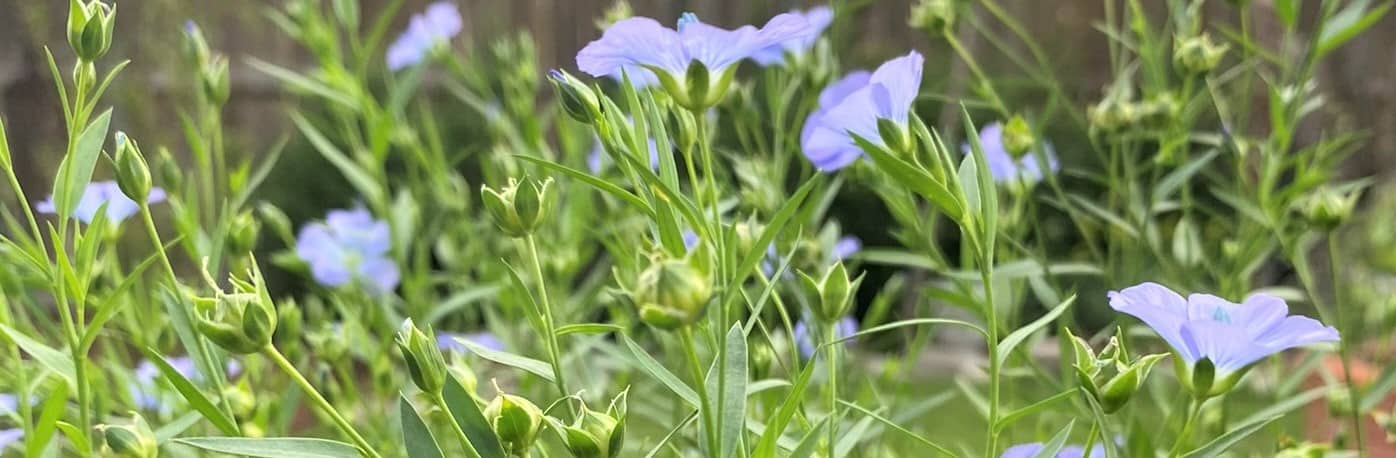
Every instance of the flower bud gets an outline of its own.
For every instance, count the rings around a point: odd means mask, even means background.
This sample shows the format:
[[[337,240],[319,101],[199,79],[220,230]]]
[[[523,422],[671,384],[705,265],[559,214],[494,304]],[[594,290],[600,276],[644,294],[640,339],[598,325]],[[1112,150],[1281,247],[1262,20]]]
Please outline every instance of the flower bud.
[[[305,337],[310,348],[318,358],[331,363],[341,361],[347,356],[349,343],[342,324],[331,324],[307,333]]]
[[[238,214],[230,221],[226,241],[226,245],[229,251],[236,254],[244,254],[254,249],[256,245],[260,231],[260,223],[249,210]]]
[[[116,11],[114,6],[103,3],[99,0],[86,1],[82,0],[70,0],[67,22],[67,33],[69,43],[80,61],[91,62],[98,60],[109,51],[112,40]]]
[[[506,186],[498,190],[485,186],[481,190],[483,203],[498,227],[512,237],[522,237],[532,233],[538,225],[548,201],[551,178],[540,181],[526,176],[520,181],[511,178]]]
[[[132,425],[99,425],[95,427],[102,436],[113,456],[125,458],[153,458],[158,456],[158,444],[154,434],[146,422],[138,413],[132,412],[133,418]]]
[[[1136,116],[1133,105],[1125,102],[1118,97],[1112,95],[1102,100],[1088,109],[1088,116],[1091,128],[1094,131],[1105,133],[1117,132],[1126,128],[1133,123]]]
[[[198,330],[216,344],[233,354],[248,354],[257,352],[271,345],[272,337],[276,330],[278,316],[274,305],[266,294],[265,285],[254,260],[249,257],[252,273],[251,282],[230,276],[230,281],[234,285],[232,293],[223,292],[204,270],[205,280],[215,292],[215,296],[195,298],[195,306],[199,313],[196,325]]]
[[[1128,365],[1119,365],[1117,374],[1106,382],[1100,389],[1099,401],[1105,413],[1113,413],[1121,409],[1143,385],[1154,365],[1166,355],[1157,354],[1155,355],[1147,355]]]
[[[633,10],[630,4],[625,0],[618,0],[611,5],[604,13],[602,17],[596,20],[595,24],[598,30],[604,31],[617,22],[629,18],[633,16]]]
[[[1175,67],[1187,75],[1198,75],[1207,73],[1214,69],[1225,54],[1228,48],[1227,44],[1215,44],[1206,33],[1191,37],[1175,39],[1173,60]]]
[[[500,392],[486,407],[482,413],[506,450],[514,456],[527,456],[529,450],[537,439],[537,434],[541,428],[543,413],[535,404],[525,398]]]
[[[1176,99],[1168,94],[1162,94],[1137,104],[1135,108],[1133,121],[1140,127],[1147,129],[1162,129],[1171,125],[1177,117],[1180,107]]]
[[[1019,159],[1025,156],[1031,150],[1034,145],[1035,140],[1031,128],[1023,117],[1015,115],[1009,121],[1004,124],[1001,135],[1001,140],[1002,144],[1009,154],[1015,159]]]
[[[706,273],[685,259],[664,259],[656,261],[641,273],[630,295],[631,300],[638,310],[642,321],[659,329],[670,330],[693,324],[701,318],[707,307],[712,294],[710,282]]]
[[[162,146],[158,148],[157,160],[155,165],[156,173],[162,187],[168,190],[175,190],[182,189],[183,185],[183,171],[179,163],[172,155],[168,148]]]
[[[204,65],[199,69],[200,87],[205,98],[210,105],[222,107],[230,97],[230,83],[228,62],[225,56],[215,55]]]
[[[202,67],[208,60],[210,52],[209,48],[201,30],[195,22],[191,20],[186,20],[184,24],[184,33],[185,39],[182,48],[182,52],[187,60],[197,67]]]
[[[564,110],[574,119],[584,124],[591,124],[601,118],[601,105],[595,92],[592,88],[568,73],[560,70],[554,70],[549,73],[549,79],[554,86]]]
[[[577,419],[572,425],[565,425],[553,419],[549,419],[554,428],[557,429],[564,443],[573,456],[579,458],[615,458],[623,448],[626,410],[626,392],[622,392],[613,401],[605,412],[592,411],[583,404]]]
[[[243,420],[251,419],[255,415],[257,406],[258,405],[254,391],[244,383],[239,383],[225,387],[223,394],[228,403],[229,408],[236,419]]]
[[[115,135],[115,157],[113,158],[118,186],[123,193],[132,200],[139,203],[148,201],[151,188],[151,175],[147,164],[135,140],[128,137],[124,132],[118,131]]]
[[[851,280],[843,263],[839,261],[829,268],[821,279],[816,280],[803,271],[799,272],[802,284],[809,294],[818,298],[817,307],[814,311],[815,316],[822,323],[834,323],[847,314],[851,299],[864,277]]]
[[[1345,192],[1339,191],[1331,187],[1324,186],[1317,189],[1299,204],[1301,213],[1309,224],[1321,230],[1328,231],[1336,229],[1350,217],[1360,193],[1356,191]]]
[[[878,118],[877,123],[878,131],[881,138],[884,143],[893,153],[908,154],[912,151],[913,143],[911,132],[906,128],[893,120],[885,118]]]
[[[412,320],[408,318],[403,322],[397,335],[396,341],[408,366],[410,375],[416,386],[424,392],[434,394],[440,394],[445,384],[446,368],[445,361],[437,345],[436,339],[423,332],[415,326]]]
[[[939,34],[953,28],[956,22],[957,10],[956,0],[921,0],[912,6],[908,23],[913,28],[924,30],[930,33]]]

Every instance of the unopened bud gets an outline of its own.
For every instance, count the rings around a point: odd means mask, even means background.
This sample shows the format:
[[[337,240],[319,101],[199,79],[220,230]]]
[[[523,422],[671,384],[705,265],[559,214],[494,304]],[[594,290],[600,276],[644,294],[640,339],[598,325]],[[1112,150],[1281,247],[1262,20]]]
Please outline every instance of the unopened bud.
[[[1001,133],[1001,140],[1002,144],[1007,151],[1013,158],[1018,159],[1024,157],[1033,147],[1035,142],[1033,133],[1031,128],[1023,117],[1019,116],[1015,116],[1005,123]]]
[[[541,428],[543,413],[537,406],[526,398],[501,392],[488,404],[482,413],[506,449],[515,456],[527,456],[529,450],[537,439],[537,434]]]
[[[1342,192],[1331,187],[1324,186],[1319,188],[1300,203],[1300,210],[1304,218],[1313,226],[1322,230],[1329,231],[1337,228],[1350,217],[1359,197],[1359,191]]]
[[[1227,44],[1214,44],[1208,35],[1204,33],[1196,36],[1176,39],[1174,43],[1174,53],[1173,57],[1174,65],[1185,74],[1195,75],[1208,73],[1216,67],[1228,49]]]
[[[638,309],[642,321],[659,329],[672,330],[695,323],[704,315],[712,294],[711,287],[708,277],[703,270],[696,267],[687,259],[665,259],[657,261],[641,273],[629,298]]]
[[[151,188],[151,175],[147,163],[134,139],[129,138],[124,132],[118,131],[115,135],[115,156],[113,160],[116,171],[116,180],[120,189],[127,197],[136,202],[144,202],[148,201]]]
[[[199,70],[200,87],[206,100],[213,106],[221,106],[226,103],[230,95],[230,83],[228,62],[225,56],[215,55]]]
[[[805,288],[807,292],[818,299],[815,315],[821,323],[834,323],[847,314],[853,296],[862,280],[862,277],[850,280],[847,270],[842,262],[837,262],[825,272],[822,278],[817,280],[804,272],[799,272],[801,283]]]
[[[601,117],[601,105],[594,90],[586,84],[564,71],[554,70],[549,73],[549,79],[554,86],[564,110],[574,119],[585,124],[592,124]]]
[[[114,456],[125,458],[153,458],[158,456],[158,446],[155,436],[144,419],[138,413],[132,412],[133,418],[132,425],[97,425],[97,429],[101,434],[107,446]]]
[[[891,152],[902,154],[908,154],[912,151],[913,143],[911,132],[905,127],[890,119],[880,117],[877,121],[878,132],[883,142]]]
[[[537,227],[542,218],[546,206],[548,202],[551,179],[539,180],[527,176],[520,180],[510,179],[507,185],[497,190],[487,186],[482,187],[482,200],[497,226],[507,234],[513,237],[522,237],[532,233]]]
[[[435,338],[428,335],[430,329],[424,332],[416,327],[410,318],[403,322],[397,335],[397,343],[408,366],[410,375],[417,387],[426,393],[437,394],[441,393],[445,383],[446,369],[445,361],[439,349]]]
[[[68,40],[70,45],[80,60],[86,62],[94,62],[106,54],[111,47],[116,11],[114,6],[103,3],[99,0],[70,0],[67,24]]]
[[[924,30],[930,33],[939,34],[953,28],[957,17],[957,0],[921,0],[912,6],[908,23],[913,28]]]

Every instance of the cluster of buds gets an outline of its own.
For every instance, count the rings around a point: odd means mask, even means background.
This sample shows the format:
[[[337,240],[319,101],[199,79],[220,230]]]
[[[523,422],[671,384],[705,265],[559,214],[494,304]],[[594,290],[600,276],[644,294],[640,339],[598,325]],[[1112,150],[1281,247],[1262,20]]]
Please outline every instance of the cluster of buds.
[[[844,263],[840,261],[835,263],[825,271],[823,275],[817,279],[802,271],[798,272],[803,287],[810,296],[817,298],[813,312],[816,319],[821,323],[836,323],[847,314],[853,297],[863,279],[861,275],[855,279],[850,279]]]
[[[198,78],[198,91],[210,105],[221,106],[227,101],[230,94],[229,66],[226,56],[219,54],[212,53],[199,27],[193,21],[187,21],[184,28],[185,40],[183,48],[186,59],[194,65]]]
[[[158,445],[155,435],[145,420],[138,413],[132,412],[133,419],[130,425],[97,425],[96,430],[100,433],[111,456],[126,458],[154,458],[159,456]]]
[[[1337,228],[1350,217],[1360,195],[1358,190],[1344,191],[1327,186],[1322,186],[1297,204],[1300,213],[1310,225],[1324,231],[1331,231]]]
[[[206,282],[215,292],[214,297],[198,297],[193,300],[199,313],[197,327],[200,332],[216,344],[233,354],[249,354],[261,351],[270,345],[276,329],[278,316],[274,303],[270,298],[263,278],[254,259],[249,258],[250,279],[242,279],[229,275],[230,281],[233,286],[232,292],[224,292],[209,275],[206,266],[203,272]]]
[[[424,332],[416,327],[412,320],[408,317],[402,324],[397,335],[396,341],[407,364],[411,378],[418,388],[424,392],[434,395],[439,395],[444,388],[447,374],[445,361],[436,339],[429,328]]]
[[[581,458],[614,458],[618,456],[623,447],[627,407],[627,391],[615,397],[604,412],[590,410],[583,401],[575,421],[569,425],[551,417],[547,417],[547,421],[574,457]]]
[[[621,295],[622,300],[630,302],[637,310],[642,321],[658,329],[672,330],[691,325],[699,321],[705,312],[713,295],[707,267],[702,261],[708,255],[700,249],[680,258],[670,257],[664,254],[656,254],[648,267],[640,273],[633,285],[625,286],[625,282],[621,282],[627,294]]]
[[[529,456],[529,451],[538,438],[538,434],[541,429],[544,415],[538,407],[526,398],[505,393],[496,385],[497,395],[487,405],[482,414],[510,456],[521,457]]]
[[[1200,75],[1213,71],[1228,50],[1228,45],[1214,43],[1208,34],[1203,33],[1193,36],[1184,38],[1180,37],[1175,39],[1173,61],[1176,68],[1187,75]]]
[[[481,192],[483,203],[497,226],[511,237],[523,237],[533,233],[540,223],[549,200],[549,192],[552,182],[551,178],[540,180],[526,176],[520,180],[511,178],[503,188],[496,189],[488,186],[483,186]]]
[[[1099,403],[1105,413],[1114,413],[1123,408],[1144,383],[1154,365],[1166,355],[1160,354],[1147,355],[1136,359],[1132,359],[1116,334],[1100,352],[1096,353],[1084,339],[1068,334],[1074,348],[1075,358],[1074,368],[1079,382],[1089,395]]]
[[[128,137],[124,132],[118,131],[115,135],[115,154],[112,160],[114,165],[117,184],[122,193],[132,200],[139,203],[148,201],[152,186],[152,178],[148,165],[135,140]]]
[[[1125,96],[1114,94],[1087,109],[1092,132],[1115,133],[1138,129],[1157,131],[1169,126],[1177,117],[1180,107],[1178,103],[1171,95],[1163,94],[1141,101],[1132,100]]]
[[[109,50],[113,40],[114,23],[116,14],[115,6],[106,4],[98,0],[69,0],[70,7],[67,19],[67,37],[70,45],[81,62],[91,63],[103,57]]]

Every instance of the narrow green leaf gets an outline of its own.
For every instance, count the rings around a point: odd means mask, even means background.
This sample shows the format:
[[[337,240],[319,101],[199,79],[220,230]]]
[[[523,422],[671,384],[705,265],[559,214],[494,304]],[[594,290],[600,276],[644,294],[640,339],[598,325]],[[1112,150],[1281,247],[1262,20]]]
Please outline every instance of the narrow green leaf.
[[[832,345],[874,334],[903,327],[925,325],[951,325],[958,326],[973,330],[983,336],[987,337],[987,331],[974,324],[964,321],[951,319],[937,318],[919,318],[915,319],[907,319],[881,325],[863,330],[820,345],[820,349]]]
[[[42,406],[38,420],[33,426],[33,430],[26,439],[26,456],[40,457],[43,451],[48,445],[56,430],[59,421],[68,400],[68,385],[58,384],[50,392]],[[81,432],[84,436],[86,432]]]
[[[556,383],[550,365],[543,361],[503,351],[493,350],[464,338],[455,338],[455,341],[467,347],[470,351],[483,358],[494,362],[526,371],[538,376],[551,383]]]
[[[515,157],[564,174],[576,179],[605,193],[614,196],[647,215],[654,217],[654,211],[643,199],[608,181],[579,170],[556,163],[540,157],[525,155],[516,155]]]
[[[400,394],[399,409],[401,421],[402,436],[406,453],[408,458],[443,458],[443,454],[433,434],[407,398],[405,394]]]
[[[801,406],[813,372],[815,364],[805,364],[788,395],[772,416],[768,418],[765,430],[761,434],[752,455],[755,458],[774,458],[776,454],[776,449],[783,432],[788,428],[790,421]],[[817,433],[821,428],[817,427],[812,430]]]
[[[827,423],[831,420],[832,414],[824,418],[818,423],[808,430],[806,434],[792,451],[788,458],[808,458],[812,456],[817,449],[822,435],[822,431],[826,428]]]
[[[1067,399],[1075,394],[1075,390],[1067,390],[1042,400],[1030,405],[1013,411],[1002,416],[994,427],[995,431],[1001,431],[1014,422],[1027,416],[1042,410],[1059,401]]]
[[[1220,150],[1212,149],[1206,153],[1193,159],[1162,178],[1155,187],[1152,198],[1156,205],[1165,200],[1189,181],[1220,155]]]
[[[320,154],[335,167],[354,188],[369,202],[384,202],[385,192],[373,176],[357,164],[336,146],[299,113],[292,113],[292,120]]]
[[[1034,458],[1055,458],[1064,446],[1069,437],[1074,425],[1074,420],[1072,420],[1050,439],[1048,442],[1044,443],[1043,448],[1034,455]]]
[[[361,458],[361,452],[353,445],[336,441],[313,438],[252,438],[230,437],[195,437],[174,439],[172,442],[211,452],[260,458]]]
[[[1359,35],[1364,31],[1381,20],[1394,4],[1390,2],[1384,3],[1367,12],[1370,1],[1366,0],[1358,0],[1350,4],[1337,14],[1332,17],[1324,27],[1315,52],[1317,56],[1324,56]]]
[[[719,438],[722,445],[722,456],[731,457],[741,439],[746,419],[746,388],[749,376],[746,336],[740,323],[735,323],[726,336],[726,350],[723,355],[724,360],[722,364],[723,382],[718,391],[721,397],[718,401],[719,415]]]
[[[691,406],[696,408],[700,406],[699,397],[694,389],[683,382],[675,375],[665,368],[627,335],[618,334],[640,368],[677,395]]]
[[[341,91],[332,88],[318,81],[282,67],[254,58],[249,58],[247,61],[250,66],[283,82],[286,86],[294,91],[300,91],[320,96],[329,101],[337,103],[346,108],[353,109],[357,108],[353,98]]]
[[[61,376],[69,386],[75,386],[75,364],[69,355],[39,342],[21,332],[1,323],[0,329],[8,338],[12,342],[25,352],[49,369]]]
[[[83,130],[77,139],[70,156],[65,157],[60,165],[59,180],[55,182],[54,199],[56,212],[61,215],[71,215],[77,207],[78,199],[90,181],[108,132],[112,110],[109,108],[100,115]]]
[[[189,411],[153,431],[158,444],[163,444],[183,433],[203,419],[202,414],[196,411]]]
[[[148,360],[155,364],[160,371],[177,391],[182,395],[192,408],[199,412],[222,432],[229,435],[238,435],[239,431],[234,421],[205,396],[201,390],[169,364],[167,360],[154,349],[146,348],[145,353]]]
[[[1302,0],[1274,0],[1274,8],[1276,15],[1287,28],[1292,29],[1296,27],[1298,18],[1300,4]]]
[[[56,424],[57,429],[65,435],[72,443],[74,449],[81,450],[91,450],[90,438],[79,427],[63,421],[58,421]],[[196,419],[198,417],[197,413],[193,413]]]
[[[620,326],[612,324],[596,323],[582,323],[580,324],[574,324],[558,327],[555,331],[555,335],[560,337],[571,334],[605,334],[622,332],[624,328]]]
[[[929,440],[874,412],[851,402],[840,400],[841,404],[859,412],[866,416],[875,420],[892,429],[902,433],[907,436],[945,456],[953,457],[955,454],[944,447]]]
[[[1236,427],[1197,449],[1185,454],[1182,458],[1216,457],[1252,434],[1262,429],[1282,417],[1276,416],[1246,423]]]
[[[1000,366],[1003,364],[1017,346],[1034,333],[1042,329],[1053,322],[1069,308],[1075,301],[1077,295],[1072,295],[1043,316],[1036,320],[1012,332],[1001,341],[999,345],[997,358]]]
[[[468,439],[482,458],[505,458],[506,454],[475,400],[466,390],[454,375],[448,375],[443,392],[443,397],[447,407],[455,421],[459,424]]]

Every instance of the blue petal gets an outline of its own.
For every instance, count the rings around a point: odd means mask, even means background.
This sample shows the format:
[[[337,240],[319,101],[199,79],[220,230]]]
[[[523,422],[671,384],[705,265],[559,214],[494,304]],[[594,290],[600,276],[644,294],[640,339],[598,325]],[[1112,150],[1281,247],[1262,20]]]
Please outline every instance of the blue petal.
[[[918,52],[912,51],[908,55],[890,60],[879,67],[873,74],[870,80],[870,85],[875,86],[879,85],[885,88],[886,92],[885,103],[879,103],[880,112],[879,117],[891,119],[902,125],[907,122],[910,109],[918,95],[921,82],[924,59]]]
[[[23,429],[17,428],[9,429],[0,430],[0,450],[2,450],[10,445],[19,441],[23,438],[25,433]]]
[[[704,23],[693,18],[682,22],[678,32],[688,59],[702,62],[709,71],[715,74],[724,72],[727,67],[753,55],[764,48],[770,47],[792,39],[803,39],[816,33],[801,15],[785,13],[774,17],[759,29],[752,26],[743,26],[733,30],[727,30]]]
[[[808,23],[809,31],[806,35],[786,40],[776,45],[766,47],[754,53],[751,57],[760,65],[765,66],[783,62],[786,52],[797,53],[804,53],[813,47],[822,32],[832,23],[833,13],[831,8],[820,5],[812,8],[804,12],[792,11],[791,14],[800,16]]]
[[[396,288],[400,280],[400,272],[398,267],[392,259],[385,257],[374,257],[363,260],[359,266],[358,277],[367,281],[374,291],[381,293],[391,292]]]
[[[601,38],[587,44],[577,55],[577,65],[580,70],[597,77],[612,76],[628,66],[650,66],[675,75],[683,75],[689,61],[677,32],[662,25],[653,19],[641,17],[633,17],[618,21],[606,29]]]
[[[830,84],[820,92],[818,99],[820,109],[827,109],[836,105],[847,97],[847,96],[868,85],[873,73],[863,70],[859,70],[848,73],[842,78]]]
[[[1180,333],[1189,354],[1196,355],[1192,362],[1205,358],[1211,360],[1219,374],[1234,372],[1267,355],[1259,351],[1247,337],[1247,328],[1224,322],[1209,320],[1199,320],[1184,323]]]
[[[832,251],[833,257],[837,260],[844,260],[862,250],[862,243],[860,239],[854,236],[845,236],[836,241]]]
[[[1001,457],[1002,458],[1034,458],[1045,446],[1041,443],[1029,443],[1012,446],[1005,450]]]
[[[1152,282],[1147,282],[1120,291],[1108,293],[1110,305],[1116,311],[1134,316],[1152,328],[1189,363],[1195,362],[1198,358],[1194,353],[1190,353],[1181,335],[1181,328],[1186,319],[1188,311],[1188,303],[1182,296],[1163,286]]]

